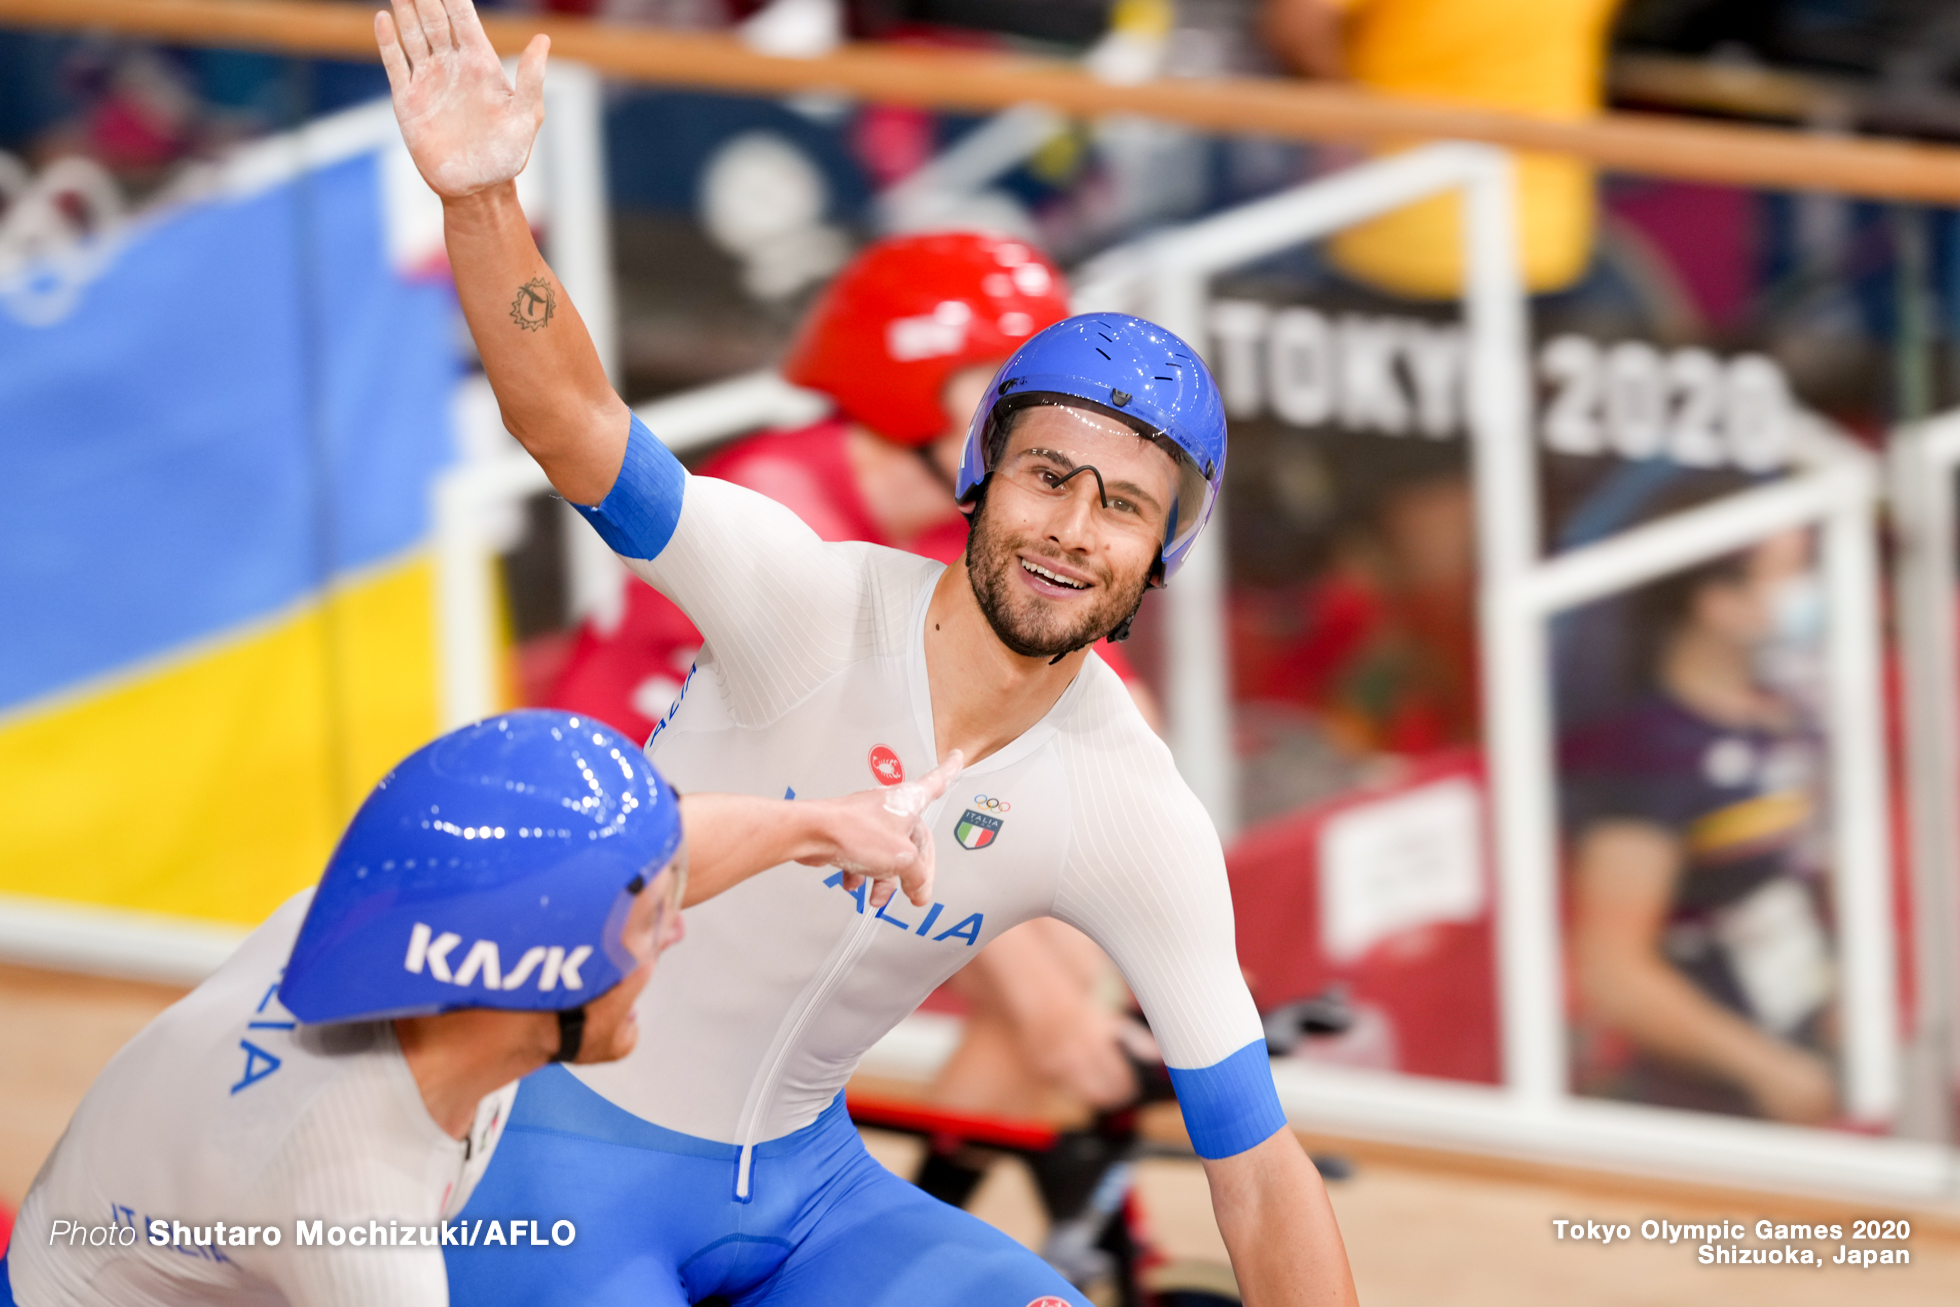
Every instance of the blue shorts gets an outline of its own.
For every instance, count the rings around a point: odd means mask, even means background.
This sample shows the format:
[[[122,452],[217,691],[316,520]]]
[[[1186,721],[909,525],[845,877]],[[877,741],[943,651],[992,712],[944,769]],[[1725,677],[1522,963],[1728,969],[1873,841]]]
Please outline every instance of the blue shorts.
[[[749,1200],[735,1198],[739,1147],[668,1130],[628,1114],[555,1065],[523,1081],[503,1138],[463,1215],[464,1222],[535,1220],[541,1237],[561,1218],[575,1223],[576,1235],[570,1245],[445,1247],[452,1305],[565,1304],[569,1307],[678,1307],[720,1294],[739,1307],[1033,1307],[1089,1307],[1088,1302],[1041,1259],[990,1226],[899,1179],[868,1154],[839,1097],[813,1124],[753,1149]]]

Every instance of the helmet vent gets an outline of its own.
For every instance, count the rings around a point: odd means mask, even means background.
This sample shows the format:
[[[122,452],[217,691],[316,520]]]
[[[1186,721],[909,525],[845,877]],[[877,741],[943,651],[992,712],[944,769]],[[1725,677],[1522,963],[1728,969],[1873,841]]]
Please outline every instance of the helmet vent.
[[[1104,350],[1099,347],[1096,347],[1098,353],[1106,360],[1111,360],[1111,356]]]

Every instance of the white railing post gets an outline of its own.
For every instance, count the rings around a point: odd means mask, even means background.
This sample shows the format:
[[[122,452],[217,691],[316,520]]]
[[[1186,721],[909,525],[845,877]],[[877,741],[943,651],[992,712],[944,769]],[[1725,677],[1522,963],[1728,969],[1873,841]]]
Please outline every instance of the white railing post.
[[[484,548],[477,520],[484,511],[469,474],[469,464],[441,475],[434,489],[437,664],[441,730],[454,729],[495,711],[496,702],[494,608],[492,589],[492,559]]]
[[[1526,310],[1517,262],[1510,161],[1496,151],[1485,151],[1466,190],[1464,241],[1470,423],[1478,529],[1484,734],[1497,872],[1498,995],[1505,1085],[1524,1107],[1549,1110],[1567,1094],[1566,1047],[1557,893],[1558,816],[1549,701],[1547,615],[1514,603],[1515,589],[1536,565],[1541,552],[1535,448],[1531,437]]]
[[[1868,1124],[1888,1124],[1898,1105],[1898,1022],[1890,844],[1876,598],[1882,585],[1876,558],[1871,505],[1876,489],[1873,467],[1862,458],[1831,469],[1830,476],[1859,481],[1859,494],[1846,496],[1822,522],[1822,567],[1829,605],[1826,638],[1828,722],[1832,801],[1832,871],[1838,922],[1845,1106],[1850,1118]]]
[[[1225,631],[1228,551],[1224,539],[1228,503],[1221,493],[1209,523],[1165,592],[1168,666],[1167,691],[1171,749],[1182,774],[1206,808],[1223,839],[1230,840],[1238,831],[1238,773],[1231,712],[1230,670]],[[1153,262],[1150,287],[1150,317],[1202,353],[1206,351],[1206,270],[1178,263],[1167,246]]]
[[[1067,127],[1067,119],[1044,105],[1024,104],[1001,111],[877,196],[874,205],[879,227],[886,232],[924,230],[959,222],[959,208],[981,194],[989,185],[1028,158]]]
[[[553,59],[545,86],[546,115],[540,152],[549,199],[549,224],[545,236],[545,252],[555,274],[576,306],[609,377],[618,383],[620,361],[604,156],[603,84],[599,76],[583,64]]]
[[[553,60],[547,75],[543,162],[550,199],[545,245],[550,264],[582,318],[610,380],[617,389],[623,382],[605,171],[603,79],[583,64]],[[596,614],[616,616],[623,601],[624,572],[614,555],[567,504],[562,510],[566,577],[570,614],[576,619]]]
[[[1960,1079],[1960,1031],[1956,1031],[1956,954],[1960,954],[1960,794],[1960,640],[1956,640],[1956,604],[1960,602],[1960,576],[1956,569],[1955,468],[1960,465],[1960,414],[1949,414],[1896,433],[1889,446],[1893,514],[1898,548],[1894,566],[1894,591],[1904,695],[1903,709],[1913,898],[1915,1017],[1901,1091],[1901,1128],[1915,1136],[1949,1144],[1956,1143],[1952,1096]]]

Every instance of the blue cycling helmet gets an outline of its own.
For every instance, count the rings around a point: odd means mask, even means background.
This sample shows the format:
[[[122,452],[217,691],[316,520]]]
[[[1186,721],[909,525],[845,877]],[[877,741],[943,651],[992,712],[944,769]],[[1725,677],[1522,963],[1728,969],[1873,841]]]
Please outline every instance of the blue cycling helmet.
[[[1071,317],[1049,326],[1026,341],[1000,368],[970,423],[955,491],[961,503],[969,502],[986,482],[1007,415],[1031,404],[1054,403],[1088,408],[1123,421],[1170,453],[1179,470],[1179,490],[1160,550],[1163,579],[1176,572],[1212,511],[1224,473],[1227,440],[1224,407],[1216,383],[1195,350],[1175,334],[1146,320],[1122,314],[1090,314]]]
[[[430,1014],[463,1007],[558,1011],[563,1016],[615,986],[636,963],[620,941],[632,898],[676,856],[683,840],[677,795],[625,736],[589,718],[556,711],[524,710],[493,717],[449,733],[407,757],[377,784],[356,814],[331,858],[300,930],[280,987],[281,1002],[303,1022],[327,1022]]]

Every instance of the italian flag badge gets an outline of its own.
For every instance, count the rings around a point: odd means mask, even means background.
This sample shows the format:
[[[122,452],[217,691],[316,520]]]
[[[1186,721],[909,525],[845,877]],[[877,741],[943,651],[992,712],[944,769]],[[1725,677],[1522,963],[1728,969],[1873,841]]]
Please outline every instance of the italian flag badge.
[[[963,813],[955,829],[956,838],[962,847],[971,850],[977,850],[986,847],[993,841],[1003,825],[1001,819],[985,815],[967,808]]]

